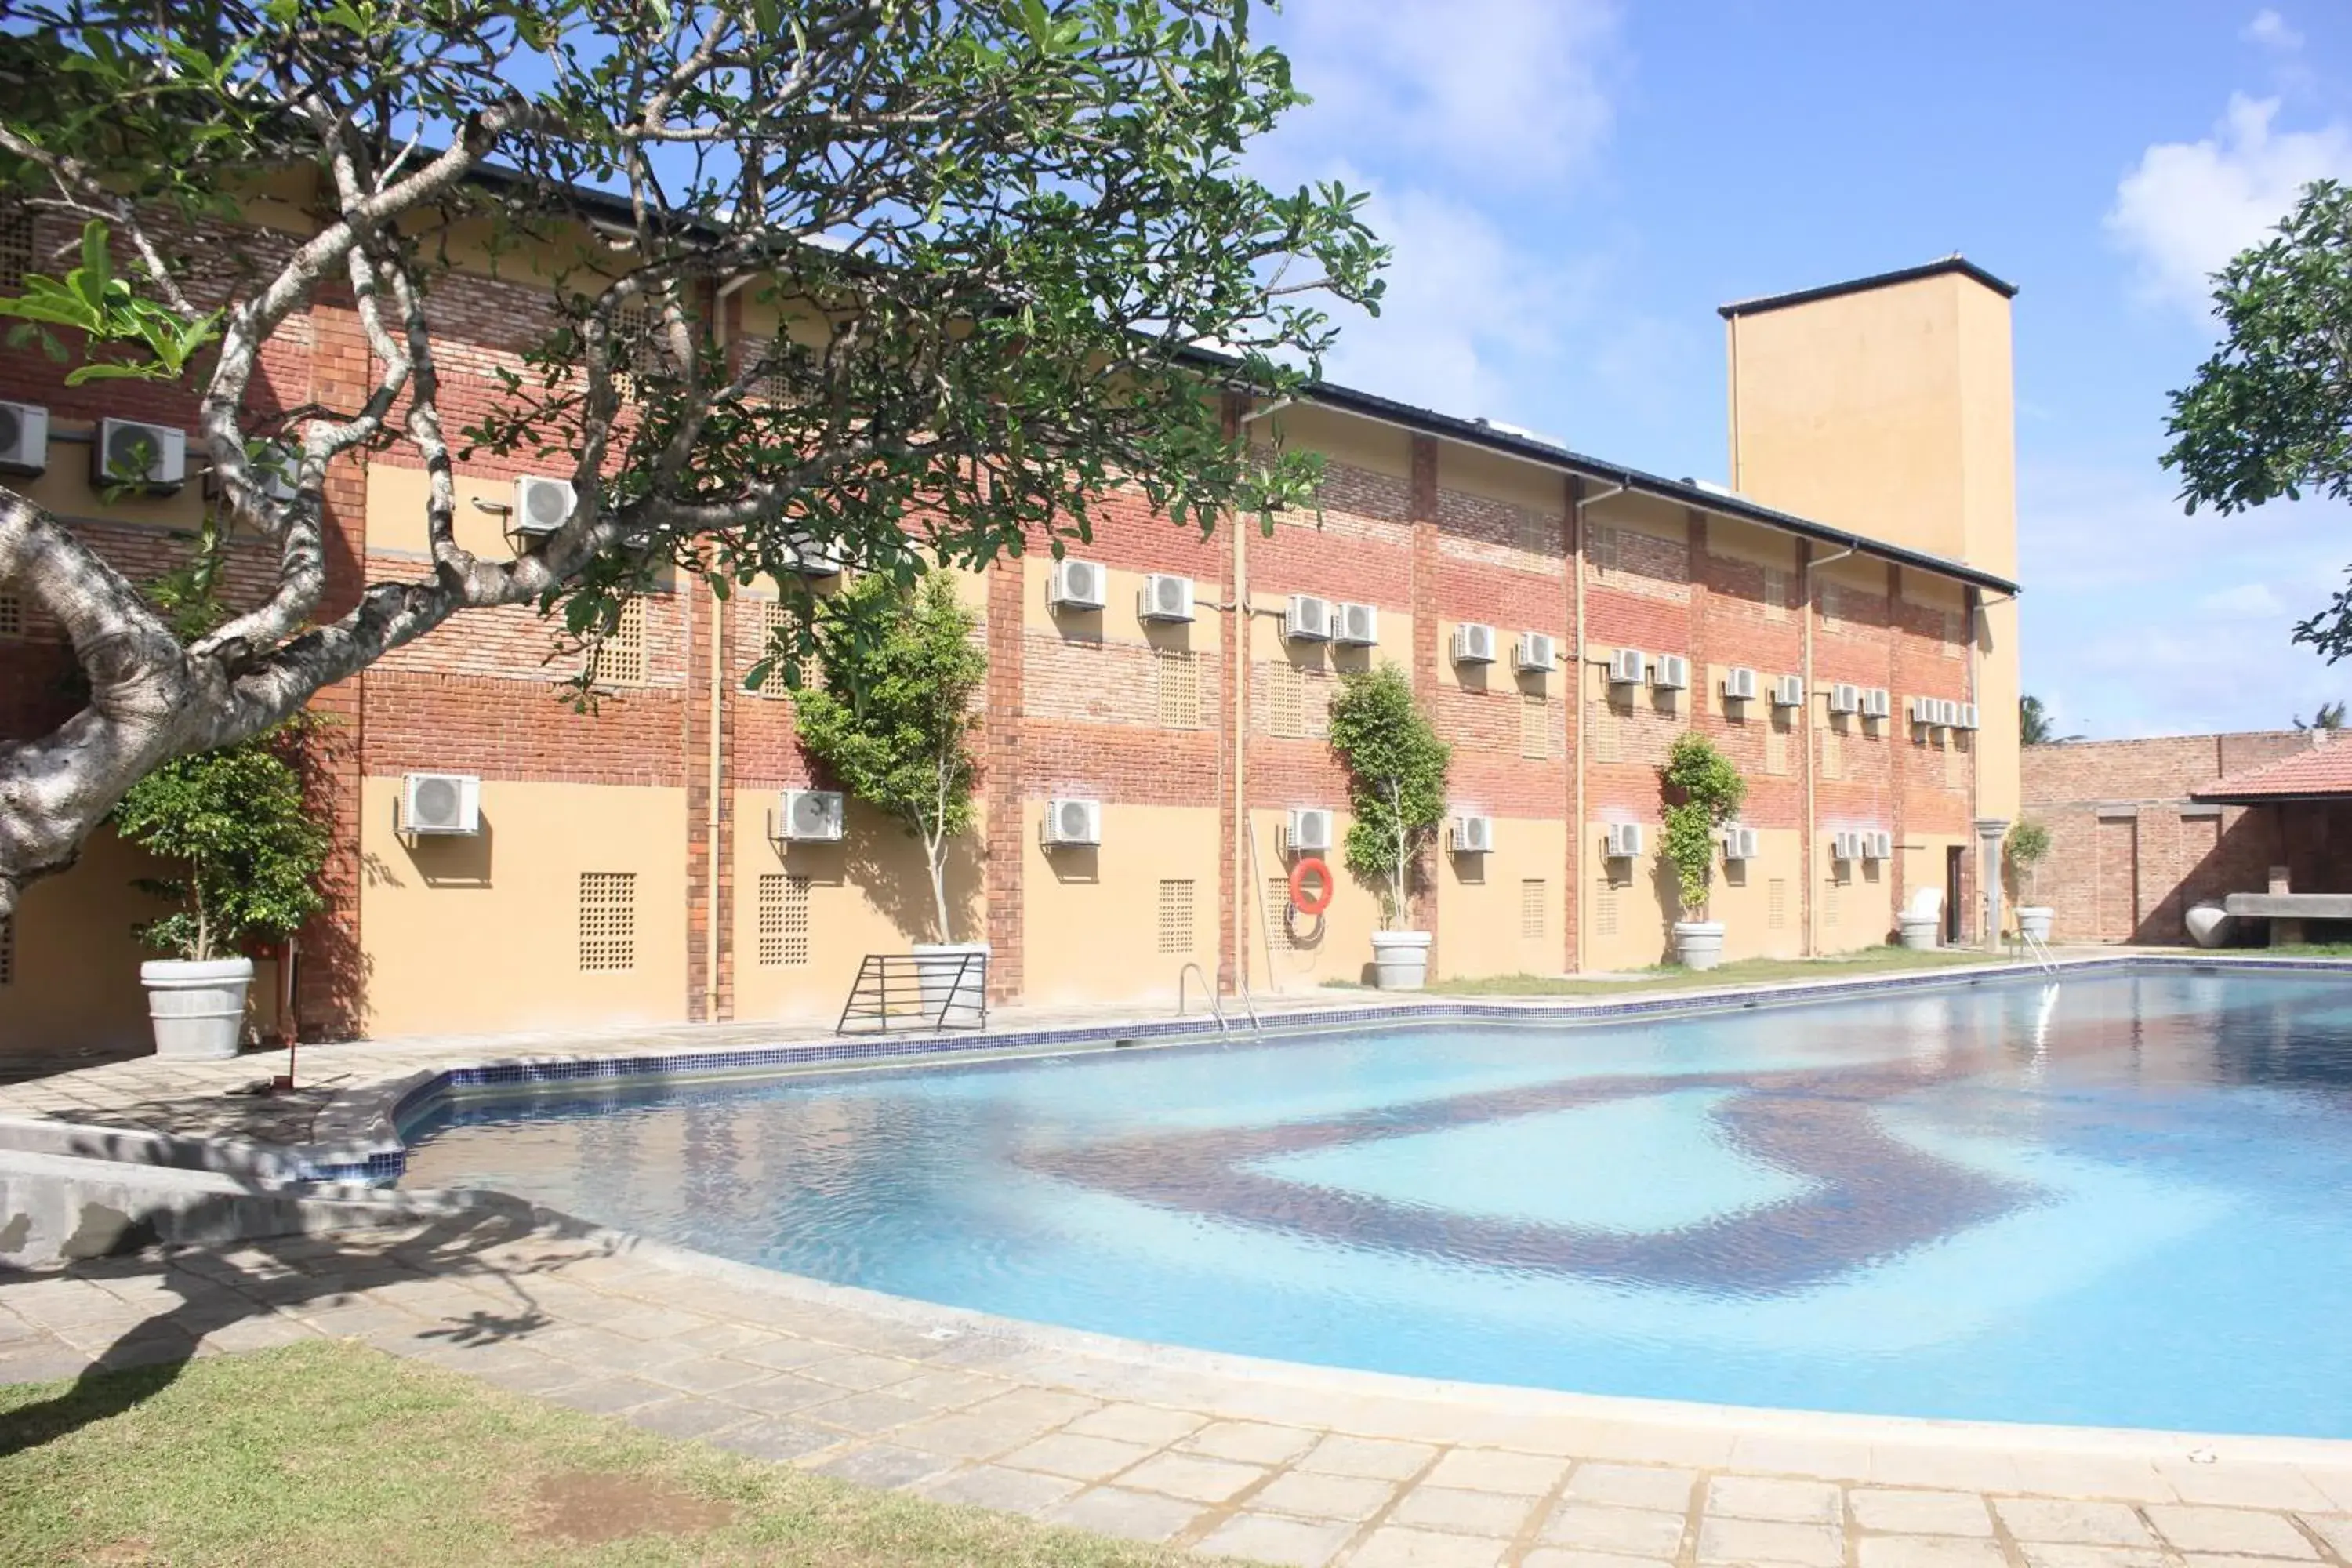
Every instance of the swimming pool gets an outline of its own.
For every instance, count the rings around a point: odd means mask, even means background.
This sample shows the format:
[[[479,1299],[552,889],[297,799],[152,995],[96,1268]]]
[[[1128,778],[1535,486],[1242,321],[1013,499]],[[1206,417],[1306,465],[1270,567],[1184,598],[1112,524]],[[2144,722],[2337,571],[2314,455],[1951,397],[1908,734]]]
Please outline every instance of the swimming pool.
[[[411,1132],[410,1185],[493,1185],[583,1216],[743,1261],[936,1302],[1150,1341],[1389,1372],[1618,1394],[1912,1415],[2352,1437],[2352,978],[2170,968],[1912,990],[1863,999],[1631,1022],[1420,1026],[1243,1042],[444,1105]]]

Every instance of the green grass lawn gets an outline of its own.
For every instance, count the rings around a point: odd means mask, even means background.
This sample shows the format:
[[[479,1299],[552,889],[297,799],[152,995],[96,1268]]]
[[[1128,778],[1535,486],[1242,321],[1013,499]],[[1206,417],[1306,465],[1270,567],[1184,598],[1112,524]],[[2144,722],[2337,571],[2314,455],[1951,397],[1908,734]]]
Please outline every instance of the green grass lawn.
[[[1428,993],[1464,995],[1572,995],[1707,987],[1742,983],[1839,979],[1859,974],[1940,968],[1995,961],[1995,956],[1975,950],[1948,949],[1916,952],[1885,944],[1835,957],[1809,960],[1754,959],[1727,963],[1713,970],[1696,973],[1675,965],[1661,965],[1609,978],[1587,977],[1570,978],[1528,974],[1436,981],[1427,986]],[[1353,988],[1349,983],[1334,982],[1335,986]]]
[[[345,1342],[322,1342],[186,1363],[174,1378],[154,1370],[117,1373],[111,1391],[64,1384],[0,1387],[0,1563],[10,1564],[490,1564],[787,1563],[819,1568],[1139,1568],[1199,1560],[988,1512],[866,1489],[507,1394],[463,1376]],[[152,1388],[142,1401],[126,1400],[140,1380]]]

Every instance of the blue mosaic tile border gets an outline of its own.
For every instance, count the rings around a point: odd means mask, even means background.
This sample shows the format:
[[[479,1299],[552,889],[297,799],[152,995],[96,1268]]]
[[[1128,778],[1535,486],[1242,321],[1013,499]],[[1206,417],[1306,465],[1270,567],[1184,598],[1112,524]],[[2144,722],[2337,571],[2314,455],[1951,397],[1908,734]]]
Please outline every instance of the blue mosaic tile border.
[[[390,1110],[390,1121],[397,1131],[438,1098],[456,1090],[658,1077],[689,1078],[759,1068],[918,1058],[946,1060],[966,1054],[1124,1040],[1216,1039],[1221,1036],[1209,1017],[1137,1022],[1118,1026],[1066,1026],[1002,1033],[963,1032],[877,1038],[850,1037],[765,1047],[497,1063],[446,1069],[412,1087]],[[1557,1025],[1811,1004],[1876,993],[2011,981],[2043,973],[2027,962],[1949,971],[1907,972],[1850,980],[1606,1002],[1534,999],[1517,1002],[1435,1001],[1323,1009],[1270,1019],[1262,1037],[1277,1039],[1364,1023],[1400,1027],[1426,1023],[1496,1022]],[[2060,974],[2179,968],[2352,974],[2352,960],[2276,960],[2181,954],[2119,954],[2063,962]],[[300,1160],[302,1180],[388,1184],[404,1173],[408,1151],[396,1131],[392,1142],[356,1159]]]

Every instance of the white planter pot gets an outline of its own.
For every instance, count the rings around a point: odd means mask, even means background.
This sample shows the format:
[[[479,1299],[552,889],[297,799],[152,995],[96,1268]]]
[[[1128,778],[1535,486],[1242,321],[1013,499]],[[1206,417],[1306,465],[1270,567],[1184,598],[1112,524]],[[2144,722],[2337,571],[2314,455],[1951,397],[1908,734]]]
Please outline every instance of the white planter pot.
[[[2209,949],[2221,947],[2229,937],[2233,920],[2220,903],[2201,902],[2186,910],[2184,921],[2188,933],[2197,947]]]
[[[151,1019],[158,1057],[175,1059],[225,1059],[237,1056],[245,1016],[247,994],[256,970],[251,959],[240,958],[200,962],[163,960],[142,963],[140,975],[149,995]]]
[[[2050,939],[2054,921],[2054,908],[2042,906],[2019,906],[2016,910],[2020,931],[2025,936],[2044,942]]]
[[[1939,913],[1927,916],[1899,915],[1897,921],[1899,938],[1902,947],[1913,951],[1929,951],[1937,949],[1940,944],[1942,917]]]
[[[992,952],[987,942],[938,944],[918,943],[910,948],[917,960],[918,994],[925,1018],[939,1020],[942,1026],[967,1026],[979,1024],[984,1016],[986,966],[982,963],[965,963],[972,954],[983,959]]]
[[[1684,967],[1696,971],[1714,969],[1722,962],[1726,928],[1721,921],[1676,921],[1673,928],[1676,961]]]
[[[1426,980],[1432,936],[1428,931],[1376,931],[1371,936],[1377,987],[1383,990],[1415,991],[1423,989]]]

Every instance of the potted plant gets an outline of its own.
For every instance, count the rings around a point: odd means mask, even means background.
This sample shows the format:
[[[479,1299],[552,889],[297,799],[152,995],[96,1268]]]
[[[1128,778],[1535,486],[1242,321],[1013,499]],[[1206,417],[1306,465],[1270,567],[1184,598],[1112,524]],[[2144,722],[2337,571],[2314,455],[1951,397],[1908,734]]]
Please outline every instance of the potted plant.
[[[2023,819],[2013,826],[2007,837],[2005,851],[2014,882],[2021,886],[2022,897],[2016,910],[2020,931],[2024,936],[2046,943],[2052,932],[2055,910],[2032,902],[2037,885],[2037,867],[2049,854],[2053,843],[2047,826],[2036,820]]]
[[[330,831],[307,810],[299,773],[290,756],[299,721],[237,744],[168,762],[134,785],[114,810],[113,823],[125,839],[173,868],[172,873],[136,884],[178,908],[138,928],[143,942],[170,956],[144,963],[141,969],[159,1057],[194,1059],[226,1058],[238,1052],[254,963],[242,949],[257,939],[282,942],[324,904],[316,882],[330,848]]]
[[[1371,670],[1347,674],[1329,709],[1330,746],[1348,770],[1352,822],[1344,843],[1344,860],[1351,874],[1381,889],[1381,928],[1372,938],[1376,981],[1381,989],[1418,990],[1425,984],[1432,933],[1405,929],[1415,868],[1444,816],[1450,751],[1415,700],[1404,671],[1391,663]]]
[[[1674,872],[1682,918],[1672,927],[1676,961],[1693,970],[1712,969],[1721,962],[1725,933],[1723,923],[1707,919],[1713,863],[1722,828],[1736,816],[1747,795],[1747,780],[1709,740],[1688,731],[1676,738],[1660,772],[1664,805],[1661,856]]]
[[[988,666],[976,637],[978,620],[959,600],[952,581],[942,572],[918,578],[877,572],[858,575],[843,591],[818,601],[813,612],[811,645],[822,681],[801,686],[793,663],[784,666],[788,683],[794,685],[800,742],[851,794],[900,823],[923,847],[932,898],[934,942],[914,944],[919,981],[925,1011],[945,1020],[951,1006],[967,1016],[978,1014],[982,997],[950,995],[970,955],[989,953],[985,942],[958,942],[945,882],[949,848],[971,826],[978,768],[970,742]]]

